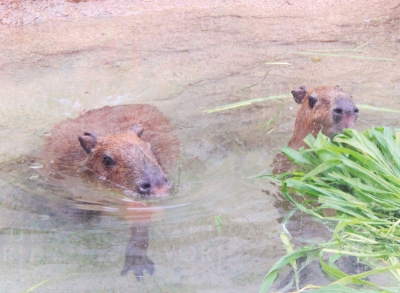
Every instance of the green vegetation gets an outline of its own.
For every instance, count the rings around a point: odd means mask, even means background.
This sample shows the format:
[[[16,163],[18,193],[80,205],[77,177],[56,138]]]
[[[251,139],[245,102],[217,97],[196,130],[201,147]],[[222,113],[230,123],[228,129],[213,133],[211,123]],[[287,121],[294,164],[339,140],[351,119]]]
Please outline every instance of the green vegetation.
[[[298,52],[291,52],[289,53],[300,55],[313,55],[318,54],[319,56],[332,57],[338,57],[356,59],[372,60],[389,61],[394,61],[394,59],[390,58],[376,57],[372,57],[364,55],[361,55],[361,53],[365,53],[360,49],[369,44],[369,42],[367,42],[353,49],[336,49],[314,50],[310,50]],[[340,51],[344,52],[348,52],[352,53],[352,54],[344,53],[346,54],[330,53],[333,52],[340,52]],[[354,53],[360,53],[357,55],[352,55]]]
[[[331,57],[340,57],[345,58],[360,59],[371,60],[390,61],[394,61],[394,59],[390,58],[377,57],[373,57],[358,55],[339,54],[331,53],[321,53],[317,54],[320,56]],[[317,53],[314,51],[303,51],[301,52],[291,52],[292,54],[303,55],[314,55]]]
[[[281,194],[298,209],[322,220],[334,228],[332,239],[327,243],[291,250],[273,266],[265,277],[261,286],[260,292],[266,292],[275,280],[279,269],[290,264],[296,271],[295,260],[307,257],[305,263],[318,259],[324,272],[336,281],[322,288],[309,285],[308,289],[317,289],[316,292],[345,292],[354,292],[348,285],[360,285],[363,292],[395,292],[399,292],[400,288],[386,288],[365,279],[369,276],[382,273],[390,273],[400,282],[400,132],[387,128],[374,128],[362,133],[352,129],[346,129],[331,140],[321,133],[315,138],[310,135],[305,140],[309,148],[297,151],[287,147],[282,151],[301,171],[293,171],[278,175],[260,176],[267,177],[281,185]],[[333,263],[342,256],[356,256],[359,262],[369,266],[371,270],[349,276]],[[337,211],[334,216],[326,216],[326,209]]]
[[[45,280],[36,285],[32,287],[25,291],[23,292],[26,293],[30,292],[39,287],[48,281],[49,280]]]
[[[285,95],[271,96],[253,99],[235,103],[230,104],[222,106],[207,110],[206,110],[202,112],[208,113],[212,113],[221,111],[228,110],[239,107],[246,106],[250,105],[254,103],[267,101],[272,100],[280,100],[280,99],[292,97],[292,95],[287,94]]]
[[[217,228],[218,234],[221,232],[223,225],[222,215],[219,215],[215,216],[215,223]]]

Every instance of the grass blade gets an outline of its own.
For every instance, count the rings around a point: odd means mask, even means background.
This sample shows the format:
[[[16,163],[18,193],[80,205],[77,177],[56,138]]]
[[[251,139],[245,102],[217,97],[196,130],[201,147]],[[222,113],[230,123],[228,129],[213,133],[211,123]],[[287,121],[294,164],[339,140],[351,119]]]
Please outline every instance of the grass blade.
[[[262,102],[272,100],[277,100],[292,97],[292,95],[279,95],[275,96],[271,96],[260,98],[243,101],[222,106],[202,111],[205,113],[212,113],[221,111],[228,110],[244,106],[250,105],[254,103]]]
[[[320,53],[317,55],[321,56],[334,57],[339,57],[357,59],[373,60],[388,61],[393,61],[395,60],[391,58],[373,57],[357,55],[346,55],[342,54],[326,53]],[[293,54],[304,55],[315,55],[315,52],[310,52],[305,51],[301,52],[289,52]]]

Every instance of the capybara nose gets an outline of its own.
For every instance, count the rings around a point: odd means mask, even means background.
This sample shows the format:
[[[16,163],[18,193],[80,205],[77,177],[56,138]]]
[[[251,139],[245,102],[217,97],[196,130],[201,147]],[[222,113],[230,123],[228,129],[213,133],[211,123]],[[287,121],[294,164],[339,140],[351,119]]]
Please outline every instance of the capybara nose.
[[[168,178],[164,175],[162,175],[158,178],[153,180],[142,179],[137,185],[138,189],[138,192],[142,195],[152,195],[156,196],[162,194],[168,193],[170,186]]]
[[[342,114],[351,115],[357,115],[359,114],[359,110],[352,100],[345,98],[340,98],[335,104],[336,107],[333,110],[334,114],[339,115],[344,115]]]
[[[161,175],[157,180],[155,180],[154,184],[152,187],[151,191],[151,195],[158,196],[162,196],[168,194],[168,193],[170,189],[170,183],[168,179],[165,175]]]
[[[166,185],[164,184],[169,185],[169,181],[167,177],[168,176],[162,175],[160,178],[159,182],[161,186]]]
[[[351,115],[358,115],[359,111],[359,109],[358,108],[354,106],[355,107],[349,108],[351,107],[347,108],[343,109],[344,108],[336,108],[333,110],[334,114],[339,115],[344,115],[342,114]]]
[[[151,182],[148,180],[141,180],[137,185],[139,193],[143,195],[149,195],[152,187]]]

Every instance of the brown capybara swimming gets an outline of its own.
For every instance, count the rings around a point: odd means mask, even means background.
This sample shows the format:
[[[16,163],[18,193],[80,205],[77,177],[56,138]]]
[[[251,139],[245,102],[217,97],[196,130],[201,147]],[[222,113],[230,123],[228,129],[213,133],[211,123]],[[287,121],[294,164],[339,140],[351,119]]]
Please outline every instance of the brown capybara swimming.
[[[301,105],[296,117],[295,127],[292,137],[287,146],[296,149],[307,146],[304,142],[305,137],[310,134],[316,136],[320,131],[327,136],[331,138],[334,134],[339,133],[346,128],[351,128],[355,126],[359,114],[359,110],[353,101],[351,95],[343,90],[338,86],[327,86],[308,88],[303,86],[291,92],[295,101]],[[273,173],[278,174],[289,170],[293,166],[283,154],[279,154],[275,157],[273,165],[274,167]]]
[[[100,109],[91,110],[74,119],[68,119],[57,124],[46,139],[42,156],[47,160],[46,164],[51,168],[44,168],[51,170],[49,174],[55,177],[74,172],[82,167],[91,171],[96,177],[120,188],[145,196],[162,196],[168,194],[170,188],[170,184],[163,168],[168,168],[179,156],[179,141],[172,132],[172,128],[167,118],[154,106],[144,105],[125,105],[111,107],[107,106]]]

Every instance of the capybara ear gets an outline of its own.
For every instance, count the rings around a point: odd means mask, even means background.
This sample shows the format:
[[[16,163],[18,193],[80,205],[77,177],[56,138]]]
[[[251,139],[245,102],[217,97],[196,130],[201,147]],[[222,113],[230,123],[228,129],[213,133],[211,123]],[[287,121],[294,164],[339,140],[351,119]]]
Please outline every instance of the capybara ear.
[[[293,96],[295,101],[300,104],[302,103],[305,97],[307,89],[305,86],[303,86],[299,88],[291,91],[291,92]]]
[[[141,137],[141,135],[142,135],[144,131],[144,127],[143,126],[139,124],[136,124],[132,126],[131,130],[139,137]]]
[[[310,95],[308,98],[309,105],[311,109],[314,108],[314,107],[318,100],[317,96]]]
[[[79,136],[79,141],[82,147],[88,155],[90,153],[93,148],[95,148],[95,147],[97,143],[97,135],[91,132],[84,132],[84,134],[83,136]]]

